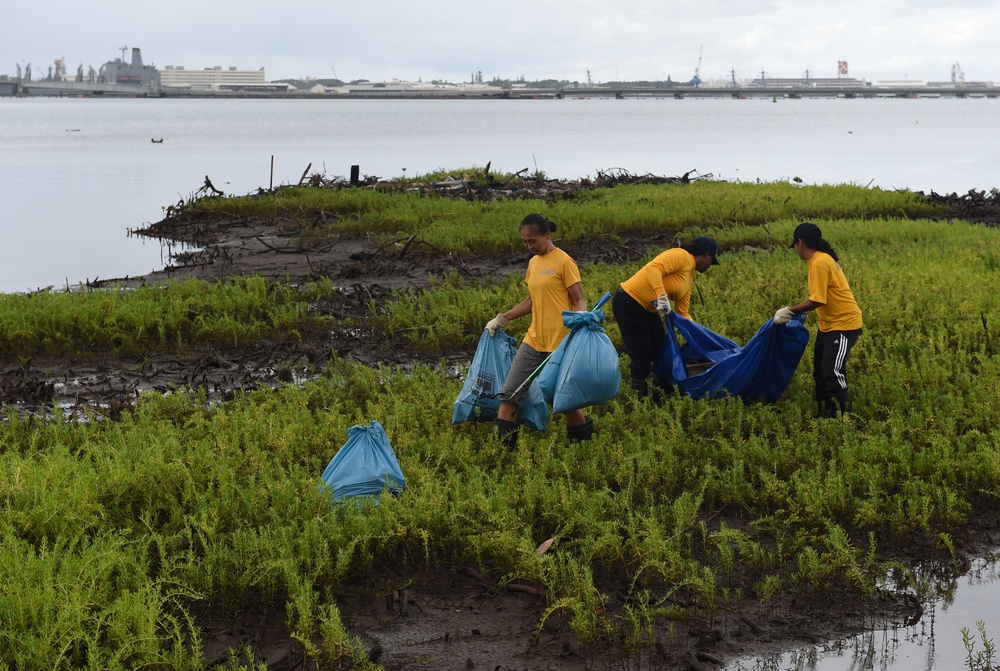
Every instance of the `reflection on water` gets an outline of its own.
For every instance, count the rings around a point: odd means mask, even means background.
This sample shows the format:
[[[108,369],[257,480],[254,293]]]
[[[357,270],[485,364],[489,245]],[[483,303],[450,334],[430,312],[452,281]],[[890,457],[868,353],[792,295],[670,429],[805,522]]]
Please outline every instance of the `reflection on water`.
[[[203,247],[183,241],[177,241],[143,234],[140,229],[128,229],[127,237],[134,238],[160,245],[160,265],[166,268],[170,266],[182,267],[197,259],[199,254],[205,251]]]
[[[911,574],[893,576],[891,583],[879,588],[888,598],[902,598],[905,603],[918,599],[922,612],[903,621],[887,621],[875,629],[860,635],[819,645],[803,647],[780,655],[772,655],[740,660],[726,667],[726,671],[957,671],[996,669],[999,660],[994,654],[991,667],[986,665],[987,652],[977,624],[982,622],[988,641],[1000,629],[1000,554],[974,560],[956,570],[953,564],[928,564]],[[979,663],[970,667],[969,654]]]

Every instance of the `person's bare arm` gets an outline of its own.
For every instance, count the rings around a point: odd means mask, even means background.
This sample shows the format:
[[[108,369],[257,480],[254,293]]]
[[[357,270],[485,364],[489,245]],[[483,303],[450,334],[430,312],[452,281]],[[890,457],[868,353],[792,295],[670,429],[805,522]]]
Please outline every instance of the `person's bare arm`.
[[[795,314],[799,314],[811,311],[825,304],[817,302],[810,299],[807,299],[798,304],[790,307],[791,311]]]
[[[502,314],[509,321],[527,315],[531,313],[533,304],[530,296],[514,308]]]
[[[573,311],[587,311],[587,305],[583,298],[582,291],[582,282],[577,282],[569,287],[567,289]]]

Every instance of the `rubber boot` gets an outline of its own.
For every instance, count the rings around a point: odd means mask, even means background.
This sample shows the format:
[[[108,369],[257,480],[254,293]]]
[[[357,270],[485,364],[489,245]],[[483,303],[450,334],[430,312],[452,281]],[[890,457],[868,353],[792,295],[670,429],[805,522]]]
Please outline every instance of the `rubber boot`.
[[[519,425],[515,422],[499,419],[494,419],[493,430],[493,434],[500,443],[509,450],[515,450],[519,434]]]
[[[851,395],[849,391],[845,391],[835,394],[833,394],[830,402],[835,408],[833,416],[836,416],[836,411],[839,410],[841,418],[846,422],[851,421],[851,415],[852,406]]]
[[[816,391],[817,412],[815,417],[819,418],[829,418],[836,417],[836,405],[826,392],[818,389]]]
[[[657,404],[663,404],[668,396],[672,395],[675,390],[674,386],[665,381],[664,379],[656,375],[652,376],[651,394],[652,400]]]
[[[595,431],[594,419],[590,416],[585,416],[585,423],[575,426],[567,426],[567,437],[572,442],[581,442],[591,440]]]
[[[630,382],[630,386],[636,393],[637,398],[641,400],[645,398],[649,395],[649,385],[645,379],[636,379],[632,378]]]

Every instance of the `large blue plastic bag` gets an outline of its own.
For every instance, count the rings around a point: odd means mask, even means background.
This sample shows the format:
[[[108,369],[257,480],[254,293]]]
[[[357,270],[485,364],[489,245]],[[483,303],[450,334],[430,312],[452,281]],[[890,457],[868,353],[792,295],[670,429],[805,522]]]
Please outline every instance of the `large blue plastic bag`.
[[[496,418],[500,403],[497,397],[503,386],[517,351],[517,340],[498,329],[493,337],[484,330],[461,391],[453,406],[452,425],[468,421],[492,421]],[[536,381],[532,381],[518,409],[517,418],[518,423],[538,431],[545,431],[548,423],[548,408]]]
[[[377,500],[383,490],[387,489],[392,493],[399,496],[406,487],[405,479],[384,429],[378,422],[373,420],[369,426],[356,425],[347,430],[348,440],[335,455],[322,474],[320,489],[329,488],[334,502],[353,497],[372,496]]]
[[[696,399],[727,394],[740,397],[749,402],[755,401],[776,402],[790,382],[809,340],[808,330],[804,326],[806,315],[797,315],[786,325],[776,325],[771,318],[762,325],[754,336],[742,347],[703,326],[671,312],[667,317],[667,336],[653,366],[653,372],[677,387],[684,393]],[[715,364],[703,372],[693,375],[687,375],[684,359],[711,361]],[[685,346],[680,346],[677,336],[678,332],[686,340]]]
[[[546,401],[552,405],[553,412],[563,413],[592,405],[604,403],[614,398],[619,392],[621,378],[617,351],[601,325],[605,317],[602,310],[597,309],[587,312],[563,311],[563,324],[572,330],[558,346],[538,376],[538,384]]]

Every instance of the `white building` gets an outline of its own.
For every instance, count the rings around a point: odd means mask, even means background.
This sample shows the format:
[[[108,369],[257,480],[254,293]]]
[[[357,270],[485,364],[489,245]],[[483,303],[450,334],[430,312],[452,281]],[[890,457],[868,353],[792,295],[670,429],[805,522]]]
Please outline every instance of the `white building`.
[[[224,69],[220,66],[198,70],[188,70],[181,66],[176,67],[168,65],[163,69],[159,71],[161,78],[160,83],[163,88],[182,88],[194,90],[210,90],[250,88],[257,88],[262,87],[266,84],[265,71],[263,67],[258,70],[238,70],[235,66]]]
[[[926,81],[904,79],[902,80],[878,80],[873,83],[876,88],[899,88],[926,87],[927,85]]]
[[[496,97],[504,92],[500,87],[481,84],[458,83],[460,84],[402,81],[394,79],[389,82],[367,82],[355,84],[346,84],[339,87],[325,89],[327,93],[368,97]]]

